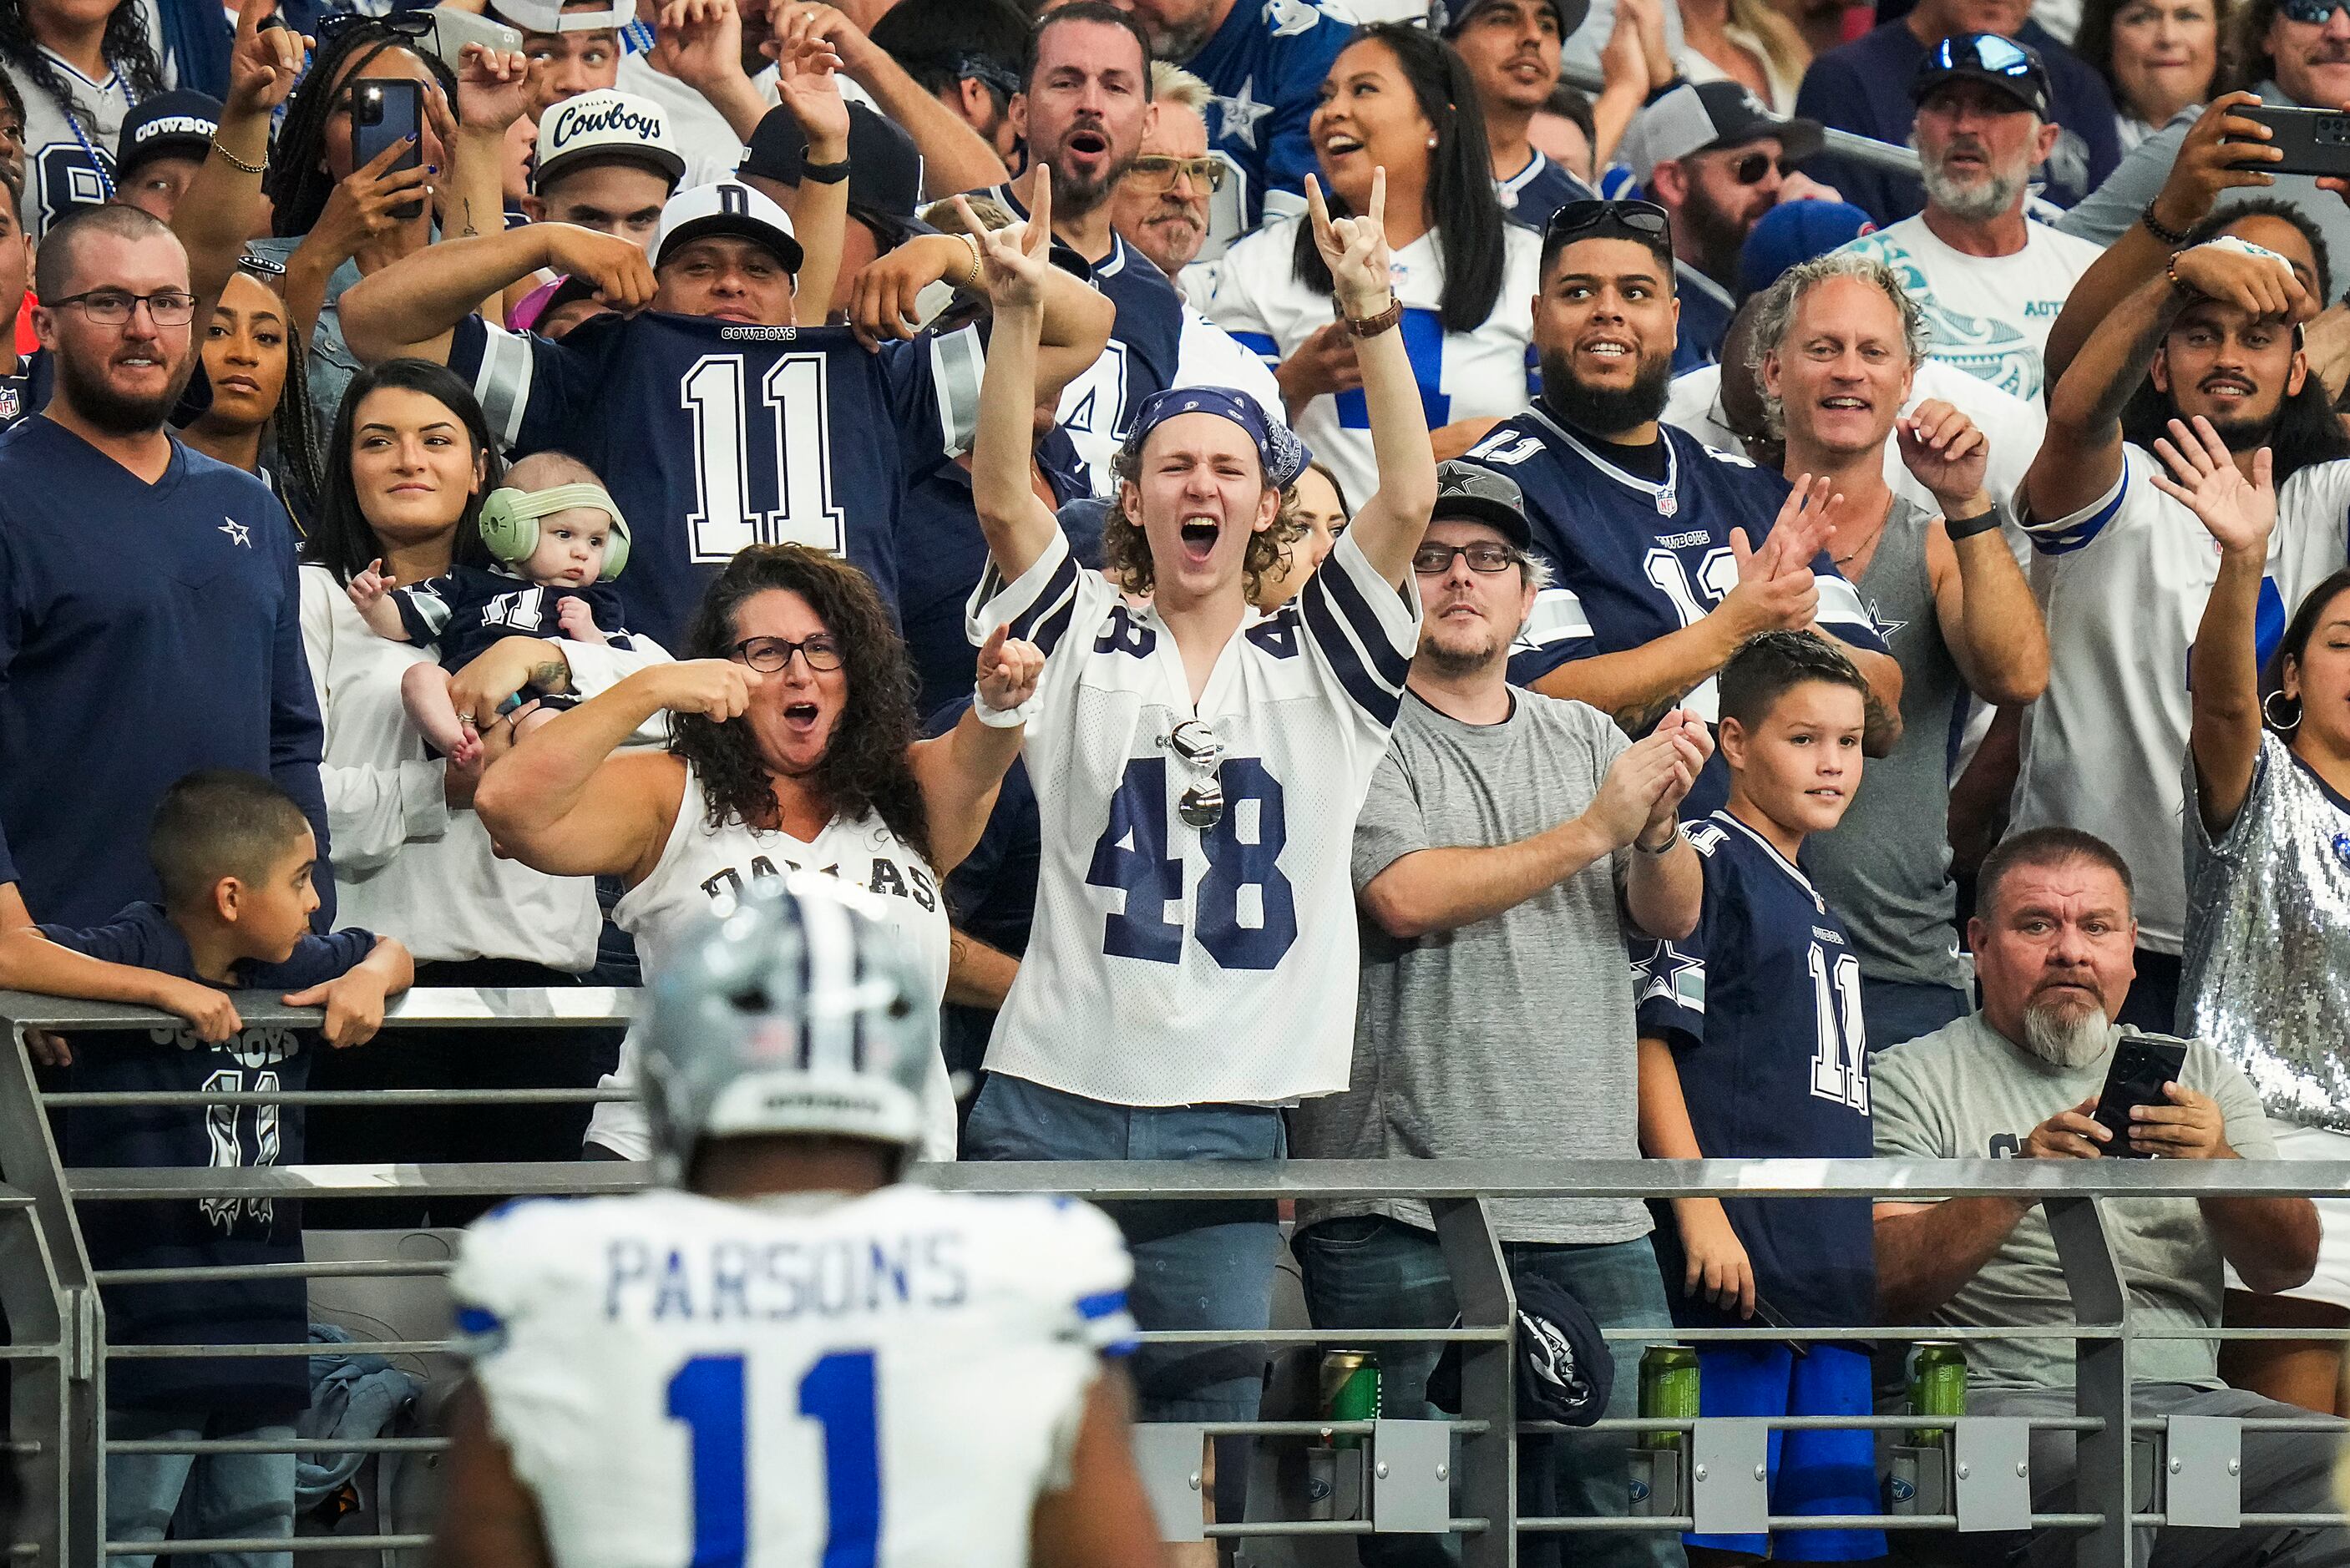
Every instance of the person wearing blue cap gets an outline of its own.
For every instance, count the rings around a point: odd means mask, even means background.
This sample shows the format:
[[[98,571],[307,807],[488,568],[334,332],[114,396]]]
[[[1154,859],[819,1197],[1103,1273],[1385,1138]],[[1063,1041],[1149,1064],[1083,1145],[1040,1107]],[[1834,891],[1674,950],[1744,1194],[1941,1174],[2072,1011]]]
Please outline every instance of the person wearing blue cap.
[[[1838,248],[1876,229],[1866,212],[1846,202],[1804,201],[1783,204],[1763,214],[1750,233],[1740,254],[1738,284],[1742,300],[1764,291],[1792,266]]]
[[[1297,597],[1269,616],[1251,608],[1249,595],[1297,535],[1290,490],[1310,458],[1303,443],[1249,397],[1211,386],[1162,391],[1139,409],[1118,460],[1118,486],[1103,544],[1114,576],[1078,568],[1054,515],[1031,488],[1030,425],[1050,190],[1039,182],[1030,224],[983,240],[994,321],[972,466],[973,497],[993,564],[971,601],[974,636],[1002,628],[1045,649],[1045,669],[1023,742],[1043,832],[1035,930],[990,1042],[987,1080],[968,1122],[965,1156],[993,1159],[1274,1158],[1285,1149],[1281,1104],[1342,1090],[1348,1079],[1359,947],[1348,871],[1353,824],[1397,719],[1420,621],[1411,564],[1437,498],[1436,467],[1390,283],[1381,176],[1361,217],[1333,220],[1309,179],[1314,238],[1356,346],[1378,458],[1378,487]],[[1137,1319],[1149,1328],[1256,1331],[1267,1324],[1279,1236],[1271,1204],[1213,1204],[1127,1217],[1138,1260]],[[1253,1420],[1262,1387],[1263,1353],[1252,1347],[1145,1346],[1135,1371],[1146,1420]]]

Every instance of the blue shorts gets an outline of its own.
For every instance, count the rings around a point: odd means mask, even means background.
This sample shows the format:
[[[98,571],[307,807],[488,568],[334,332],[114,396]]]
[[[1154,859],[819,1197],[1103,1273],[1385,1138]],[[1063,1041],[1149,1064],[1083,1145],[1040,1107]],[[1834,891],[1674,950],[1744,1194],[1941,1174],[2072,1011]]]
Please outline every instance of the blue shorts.
[[[1866,1416],[1875,1414],[1870,1358],[1864,1353],[1840,1345],[1815,1344],[1801,1357],[1784,1345],[1720,1345],[1699,1349],[1701,1417]],[[1772,1429],[1767,1438],[1771,1511],[1774,1516],[1871,1514],[1881,1511],[1873,1430]],[[1745,1535],[1686,1535],[1689,1545],[1769,1555],[1778,1562],[1841,1563],[1881,1558],[1889,1551],[1883,1531],[1828,1530]]]

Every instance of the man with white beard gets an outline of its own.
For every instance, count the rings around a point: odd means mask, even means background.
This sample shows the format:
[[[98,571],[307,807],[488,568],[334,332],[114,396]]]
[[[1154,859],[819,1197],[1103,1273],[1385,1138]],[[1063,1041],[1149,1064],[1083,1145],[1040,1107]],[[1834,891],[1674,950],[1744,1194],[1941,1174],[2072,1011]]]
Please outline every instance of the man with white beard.
[[[2133,979],[2135,931],[2129,869],[2104,841],[2070,828],[2044,827],[2012,836],[1984,861],[1970,936],[1982,995],[1980,1012],[1876,1056],[1870,1065],[1876,1151],[1879,1158],[2093,1159],[2128,1153],[2201,1160],[2276,1158],[2261,1104],[2248,1079],[2203,1041],[2189,1042],[2180,1081],[2164,1085],[2165,1103],[2135,1110],[2127,1152],[2092,1117],[2120,1031],[2108,1022]],[[2034,1203],[1985,1197],[1876,1204],[1876,1256],[1882,1321],[1960,1327],[2045,1327],[2071,1323],[2073,1313],[2050,1229]],[[2140,1335],[2220,1326],[2224,1262],[2257,1293],[2293,1288],[2314,1272],[2320,1235],[2315,1210],[2306,1199],[2210,1197],[2106,1203],[2103,1220]],[[2140,1336],[2132,1346],[2135,1412],[2141,1417],[2284,1417],[2308,1413],[2221,1385],[2211,1340]],[[2061,1338],[1970,1341],[1968,1416],[2048,1417],[2073,1413],[2074,1346]],[[2246,1512],[2331,1512],[2337,1436],[2242,1431],[2242,1507]],[[2161,1561],[2206,1568],[2350,1563],[2350,1531],[2252,1528],[2179,1532],[2166,1540]],[[2074,1434],[2034,1429],[2030,1468],[2035,1511],[2072,1507]],[[2147,1561],[2153,1532],[2144,1532],[2137,1561]]]
[[[1852,242],[1845,249],[1887,263],[1925,310],[1931,331],[1929,355],[2036,404],[2043,391],[2043,346],[2074,284],[2102,249],[2024,216],[2029,181],[2057,143],[2061,128],[2049,120],[2051,84],[2037,51],[1992,34],[1960,34],[1929,50],[1911,87],[1917,108],[1913,136],[1921,161],[1928,202],[1923,212]]]

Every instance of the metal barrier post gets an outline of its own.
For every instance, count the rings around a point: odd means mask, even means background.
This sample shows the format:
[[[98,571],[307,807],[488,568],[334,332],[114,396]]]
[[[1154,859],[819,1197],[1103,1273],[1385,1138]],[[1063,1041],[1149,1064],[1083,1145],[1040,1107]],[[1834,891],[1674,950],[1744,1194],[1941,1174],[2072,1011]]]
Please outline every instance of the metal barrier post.
[[[60,1565],[98,1562],[102,1532],[94,1354],[102,1338],[102,1314],[62,1179],[61,1164],[44,1114],[21,1026],[12,1025],[0,1070],[0,1177],[30,1201],[0,1218],[0,1308],[5,1311],[9,1339],[15,1345],[55,1345],[55,1358],[17,1360],[11,1366],[9,1438],[38,1444],[37,1450],[15,1454],[25,1506],[14,1530],[41,1549],[32,1561]]]
[[[1485,1422],[1483,1428],[1461,1438],[1461,1515],[1486,1519],[1487,1529],[1462,1538],[1462,1568],[1515,1568],[1517,1493],[1513,1360],[1514,1334],[1501,1339],[1461,1344],[1461,1414],[1464,1420]],[[1431,1200],[1430,1207],[1464,1327],[1513,1328],[1515,1301],[1507,1266],[1482,1199]]]
[[[2137,1552],[2132,1519],[2134,1490],[2128,1340],[2124,1336],[2075,1341],[2075,1392],[2077,1414],[2103,1420],[2102,1429],[2076,1436],[2075,1510],[2101,1514],[2104,1521],[2084,1532],[2075,1549],[2077,1568],[2136,1568]],[[2048,1198],[2042,1202],[2080,1326],[2124,1326],[2126,1296],[2096,1202],[2086,1197]]]

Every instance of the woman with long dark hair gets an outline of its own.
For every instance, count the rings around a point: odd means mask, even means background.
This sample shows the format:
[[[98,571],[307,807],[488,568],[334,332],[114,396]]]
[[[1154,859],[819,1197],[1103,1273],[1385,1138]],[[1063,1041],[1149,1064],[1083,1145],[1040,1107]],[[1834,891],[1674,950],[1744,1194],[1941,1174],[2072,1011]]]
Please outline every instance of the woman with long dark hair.
[[[1333,63],[1310,126],[1323,184],[1334,217],[1368,211],[1377,170],[1386,171],[1385,226],[1407,345],[1440,459],[1457,456],[1528,401],[1527,356],[1541,247],[1537,234],[1508,221],[1494,189],[1482,112],[1469,69],[1453,48],[1419,27],[1382,23],[1359,28]],[[1208,315],[1274,363],[1290,421],[1350,494],[1369,495],[1378,488],[1351,337],[1335,312],[1330,277],[1303,214],[1265,225],[1228,250]]]
[[[980,652],[975,704],[947,734],[920,740],[910,669],[886,607],[864,575],[839,559],[794,545],[756,545],[738,553],[711,585],[688,628],[684,662],[643,670],[525,737],[484,775],[476,805],[502,847],[525,864],[556,875],[617,875],[627,887],[612,918],[635,938],[648,976],[657,976],[679,932],[754,877],[797,868],[826,869],[877,896],[876,916],[897,929],[931,981],[933,1006],[944,995],[950,932],[940,881],[975,845],[1019,742],[1044,657],[1033,645],[995,635]],[[599,1105],[588,1134],[591,1153],[644,1158],[650,1147],[642,1109],[632,1102]],[[953,1158],[955,1112],[941,1059],[927,1097],[926,1158]],[[664,713],[671,722],[666,752],[613,755],[638,729]],[[633,1063],[624,1056],[615,1085],[633,1083]]]
[[[0,60],[24,96],[25,225],[36,240],[65,209],[112,199],[112,156],[125,119],[136,104],[171,85],[157,46],[161,21],[151,0],[0,0]]]
[[[2350,1018],[2350,571],[2336,570],[2306,593],[2285,628],[2262,682],[2258,645],[2278,508],[2275,465],[2263,451],[2248,479],[2206,420],[2191,430],[2174,421],[2161,452],[2171,473],[2154,482],[2197,514],[2220,551],[2218,576],[2200,619],[2190,668],[2192,716],[2186,771],[2186,868],[2190,895],[2176,1032],[2210,1042],[2261,1089],[2282,1158],[2350,1160],[2350,1056],[2344,1021]],[[2225,1318],[2230,1327],[2339,1329],[2350,1324],[2350,1199],[2320,1199],[2322,1235],[2316,1272],[2302,1286],[2273,1295],[2254,1295],[2230,1275]],[[2339,1341],[2269,1339],[2224,1345],[2220,1363],[2230,1384],[2337,1415],[2344,1346]]]
[[[299,360],[290,350],[291,328],[285,300],[252,270],[234,274],[214,306],[200,349],[210,395],[206,407],[179,431],[187,446],[262,478],[278,495],[302,532],[320,477],[299,376]]]
[[[388,361],[354,377],[327,444],[327,470],[300,567],[303,637],[325,730],[321,778],[335,840],[338,897],[373,929],[396,935],[413,950],[423,985],[524,987],[575,984],[595,961],[600,914],[589,878],[552,877],[498,857],[472,802],[481,773],[430,755],[402,701],[402,675],[434,651],[375,635],[345,592],[350,578],[378,560],[399,583],[421,583],[460,564],[490,565],[477,525],[482,500],[504,476],[481,409],[463,381],[442,367],[411,359]],[[441,1029],[395,1031],[364,1052],[333,1053],[315,1087],[470,1087],[517,1084],[592,1085],[618,1046],[594,1033]],[[574,1158],[587,1116],[583,1106],[379,1112],[320,1106],[311,1123],[311,1152],[320,1160]],[[537,667],[536,681],[589,692],[656,657],[562,640],[509,638],[467,670],[480,686],[479,665]],[[416,1222],[419,1205],[372,1204],[338,1220],[368,1224]],[[435,1221],[463,1224],[481,1202],[432,1203]],[[504,724],[484,732],[493,753],[506,742]]]

